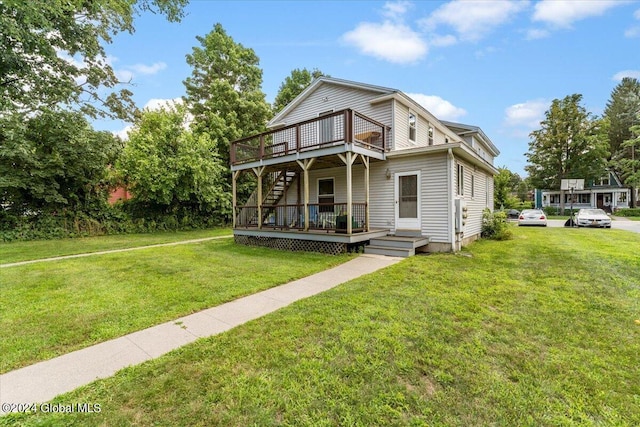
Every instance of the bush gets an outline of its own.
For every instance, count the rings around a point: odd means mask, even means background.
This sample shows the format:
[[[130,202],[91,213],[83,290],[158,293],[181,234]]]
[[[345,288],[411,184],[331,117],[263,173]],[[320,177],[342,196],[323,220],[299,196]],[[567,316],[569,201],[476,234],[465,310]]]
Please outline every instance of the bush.
[[[640,216],[640,208],[624,208],[615,212],[615,215],[619,216],[628,217],[636,217]]]
[[[548,206],[543,208],[544,213],[548,216],[559,216],[561,215],[560,210],[559,208],[553,207]],[[569,207],[565,207],[565,216],[570,216],[572,211]],[[573,213],[577,213],[579,209],[573,209]]]
[[[492,212],[488,209],[483,210],[483,219],[481,235],[484,238],[495,240],[508,240],[512,238],[512,231],[511,227],[506,220],[507,218],[505,212]]]

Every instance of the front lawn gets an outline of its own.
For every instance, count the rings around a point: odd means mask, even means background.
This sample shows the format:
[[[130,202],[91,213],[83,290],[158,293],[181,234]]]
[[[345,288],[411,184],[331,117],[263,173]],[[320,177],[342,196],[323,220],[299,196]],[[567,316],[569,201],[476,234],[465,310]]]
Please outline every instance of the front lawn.
[[[137,251],[3,268],[0,286],[0,328],[2,335],[0,342],[0,372],[8,371],[170,320],[321,271],[349,259],[347,255],[338,257],[308,253],[292,253],[237,245],[230,238],[177,246],[143,249]]]
[[[52,257],[126,248],[195,239],[227,235],[232,235],[232,230],[228,228],[216,229],[136,234],[128,234],[52,240],[6,242],[0,243],[0,264],[10,263]]]
[[[102,405],[100,414],[34,414],[1,418],[0,423],[22,422],[26,425],[218,425],[233,426],[304,425],[555,426],[563,425],[640,426],[640,235],[616,230],[516,228],[514,241],[480,241],[459,255],[446,254],[418,256],[348,283],[211,338],[200,340],[155,360],[121,371],[116,375],[61,396],[54,401],[65,404],[84,402]]]

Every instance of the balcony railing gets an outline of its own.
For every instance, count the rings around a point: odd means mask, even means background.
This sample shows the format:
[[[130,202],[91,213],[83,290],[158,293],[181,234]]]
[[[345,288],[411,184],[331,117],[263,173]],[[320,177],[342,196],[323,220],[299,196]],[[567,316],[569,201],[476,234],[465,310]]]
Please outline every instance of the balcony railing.
[[[386,139],[388,138],[386,126],[351,109],[345,109],[275,130],[238,140],[232,143],[230,155],[232,165],[241,164],[258,160],[267,159],[294,153],[317,149],[350,142],[381,152],[385,152]]]
[[[309,230],[320,230],[328,232],[347,233],[347,203],[308,204],[309,212]],[[305,226],[305,210],[303,204],[286,205],[262,206],[262,228],[303,230]],[[256,228],[260,222],[258,218],[258,206],[243,206],[236,209],[236,228]],[[363,231],[366,227],[366,203],[352,203],[352,228],[353,232]]]

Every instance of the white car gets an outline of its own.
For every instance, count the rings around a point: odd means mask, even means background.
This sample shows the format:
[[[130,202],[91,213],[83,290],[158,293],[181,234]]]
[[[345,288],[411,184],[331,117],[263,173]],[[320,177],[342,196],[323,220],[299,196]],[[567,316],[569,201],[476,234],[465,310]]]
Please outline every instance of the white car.
[[[547,220],[546,216],[542,210],[538,209],[524,209],[520,214],[518,218],[518,226],[525,226],[529,225],[534,226],[547,226]]]
[[[601,209],[580,209],[577,214],[575,218],[575,222],[578,227],[596,227],[611,228],[612,219]]]

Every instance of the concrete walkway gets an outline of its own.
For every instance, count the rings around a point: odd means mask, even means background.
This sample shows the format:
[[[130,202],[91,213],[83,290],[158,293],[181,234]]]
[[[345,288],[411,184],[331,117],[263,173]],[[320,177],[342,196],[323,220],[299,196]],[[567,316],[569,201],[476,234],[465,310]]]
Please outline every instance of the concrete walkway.
[[[0,401],[2,405],[1,413],[7,412],[8,404],[42,403],[50,400],[56,396],[101,378],[112,376],[120,369],[152,359],[201,338],[218,334],[282,308],[294,302],[317,294],[353,279],[397,263],[403,259],[374,255],[363,255],[331,269],[215,307],[90,347],[0,375]]]
[[[189,244],[219,239],[230,238],[234,235],[222,235],[224,236],[219,236],[195,239],[149,245],[126,248],[83,253],[46,258],[2,264],[0,264],[0,268],[12,267],[36,263],[55,261],[69,259],[87,257],[115,253],[133,251],[151,248],[171,246]]]

